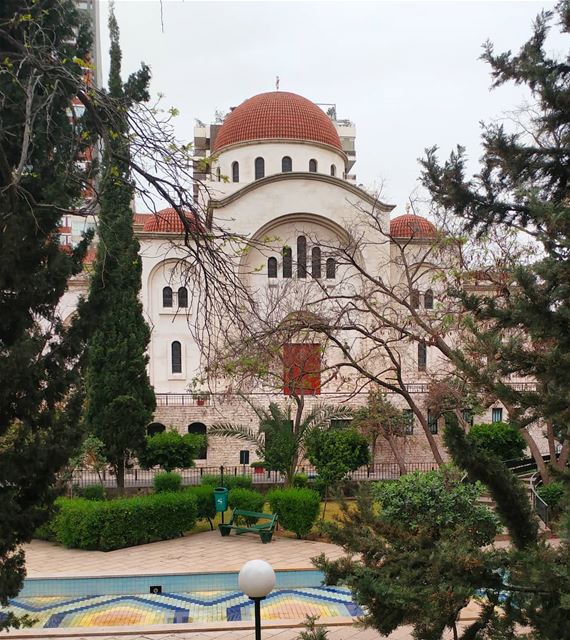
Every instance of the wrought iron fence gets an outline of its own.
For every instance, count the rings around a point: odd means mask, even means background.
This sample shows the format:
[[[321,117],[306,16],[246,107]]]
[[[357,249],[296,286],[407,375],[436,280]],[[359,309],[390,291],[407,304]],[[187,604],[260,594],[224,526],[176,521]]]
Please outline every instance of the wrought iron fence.
[[[282,484],[285,480],[280,472],[262,470],[261,474],[245,464],[239,466],[205,467],[198,467],[176,471],[182,476],[182,485],[187,486],[200,484],[206,475],[220,476],[222,472],[226,476],[235,476],[250,477],[254,485],[276,484]],[[364,466],[349,474],[347,478],[352,481],[359,482],[399,479],[402,473],[397,463],[376,463],[376,464]],[[109,488],[116,487],[116,478],[109,470],[104,470],[100,476],[95,472],[82,470],[74,472],[71,484],[79,488],[100,483]],[[125,488],[144,488],[152,486],[154,477],[160,470],[145,470],[137,468],[127,470],[125,477]],[[437,463],[421,462],[406,462],[405,467],[407,473],[418,471],[425,472],[437,469]],[[316,479],[318,475],[314,465],[301,465],[297,472],[306,475],[309,480]]]

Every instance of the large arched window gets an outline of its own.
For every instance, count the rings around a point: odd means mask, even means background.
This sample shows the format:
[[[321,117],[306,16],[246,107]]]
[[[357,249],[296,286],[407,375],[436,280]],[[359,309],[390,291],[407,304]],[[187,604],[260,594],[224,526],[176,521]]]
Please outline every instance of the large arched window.
[[[292,161],[291,157],[285,155],[282,159],[282,172],[292,172]]]
[[[309,172],[317,172],[317,160],[315,159],[310,159],[309,164]]]
[[[186,287],[180,287],[178,290],[178,307],[187,308],[188,306],[188,292]]]
[[[265,169],[264,160],[262,157],[257,157],[255,160],[255,178],[256,180],[264,177],[265,173]]]
[[[173,305],[173,292],[171,287],[168,286],[163,288],[162,293],[162,306],[165,308],[171,308]]]
[[[153,422],[146,427],[147,435],[152,436],[166,431],[166,428],[164,424],[156,422]]]
[[[297,239],[297,278],[306,278],[307,272],[307,244],[305,236],[299,236]]]
[[[232,164],[232,181],[235,182],[239,182],[239,164],[236,160]]]
[[[268,278],[277,278],[277,259],[274,257],[270,257],[267,264],[268,268]]]
[[[176,374],[182,373],[182,351],[181,344],[178,340],[171,343],[171,373]]]
[[[418,342],[418,371],[426,371],[427,367],[427,347],[425,342]]]
[[[216,175],[218,183],[220,180],[221,182],[221,168],[218,166],[216,169]]]
[[[283,278],[292,278],[292,248],[286,245],[283,249]]]
[[[204,436],[204,443],[198,452],[196,458],[202,460],[207,458],[207,440],[206,442],[207,430],[206,426],[202,423],[198,422],[194,422],[189,425],[187,429],[189,434],[192,434]]]
[[[336,263],[335,259],[331,257],[326,260],[326,278],[329,279],[335,279],[336,277]]]
[[[336,176],[336,166],[333,164],[331,164],[330,171],[330,175],[334,177]]]
[[[319,247],[312,247],[311,259],[312,277],[318,279],[322,277],[322,268],[321,251]]]
[[[418,290],[415,289],[411,291],[410,296],[410,304],[413,309],[418,309],[420,305],[420,295]]]
[[[434,297],[433,292],[430,288],[425,292],[424,297],[424,305],[426,309],[433,309],[434,303]]]

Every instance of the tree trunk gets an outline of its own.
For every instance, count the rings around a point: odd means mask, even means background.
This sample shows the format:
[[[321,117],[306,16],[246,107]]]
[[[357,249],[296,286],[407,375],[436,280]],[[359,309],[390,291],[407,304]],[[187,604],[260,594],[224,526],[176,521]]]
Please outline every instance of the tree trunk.
[[[562,471],[566,468],[570,455],[570,442],[566,441],[563,445],[557,460],[557,468]]]
[[[537,465],[537,468],[545,485],[551,483],[551,478],[546,465],[542,457],[542,455],[536,443],[531,435],[526,428],[521,429],[521,433],[527,444],[530,450],[531,454]]]
[[[388,435],[386,438],[395,458],[399,468],[400,475],[407,475],[407,470],[406,465],[403,457],[399,449],[396,437],[392,435]]]
[[[124,493],[125,479],[125,467],[124,460],[120,460],[115,466],[116,481],[119,495]]]
[[[440,466],[444,464],[444,461],[441,455],[437,444],[432,434],[429,429],[427,422],[424,416],[409,394],[406,392],[402,394],[409,406],[417,417],[425,434],[436,463]]]

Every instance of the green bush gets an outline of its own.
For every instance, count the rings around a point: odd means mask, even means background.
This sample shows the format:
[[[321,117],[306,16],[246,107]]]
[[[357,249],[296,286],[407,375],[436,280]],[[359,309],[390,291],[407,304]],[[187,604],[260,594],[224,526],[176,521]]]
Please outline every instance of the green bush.
[[[265,496],[256,491],[243,488],[234,488],[229,491],[228,498],[228,504],[231,509],[240,509],[248,511],[263,512],[263,509],[265,501]],[[255,524],[257,522],[257,518],[244,518],[245,522],[249,525]]]
[[[197,498],[189,492],[174,493],[170,492],[101,502],[82,499],[62,499],[58,502],[59,512],[55,517],[52,525],[57,541],[69,548],[92,549],[106,551],[177,537],[195,526],[197,515]]]
[[[157,493],[170,492],[175,492],[180,490],[182,479],[180,474],[173,472],[162,472],[155,475],[153,482],[154,491]]]
[[[551,482],[550,484],[541,486],[537,489],[537,493],[552,510],[556,511],[564,495],[564,485],[560,482]]]
[[[526,443],[519,430],[507,423],[501,422],[486,424],[477,424],[472,427],[468,434],[468,438],[478,447],[497,456],[502,460],[509,460],[521,458],[526,447]]]
[[[224,479],[223,486],[229,489],[239,488],[252,489],[252,480],[251,476],[244,476],[224,475]],[[222,486],[221,481],[221,475],[208,475],[206,474],[202,476],[202,485],[210,485],[214,487],[218,487]]]
[[[288,489],[277,489],[270,491],[267,495],[267,499],[270,504],[272,513],[278,514],[279,523],[286,529],[295,533],[299,539],[305,536],[309,533],[319,514],[320,504],[320,497],[317,492],[306,488],[290,488]]]
[[[198,485],[196,486],[188,487],[185,491],[195,496],[197,501],[197,519],[204,519],[213,520],[216,516],[216,512],[214,500],[214,488],[209,485]]]
[[[308,485],[309,480],[307,475],[302,473],[296,473],[293,479],[293,486],[296,488],[306,488]]]
[[[182,435],[175,431],[165,431],[145,438],[145,448],[140,454],[138,459],[141,467],[146,469],[159,466],[166,471],[193,467],[195,459],[205,442],[204,436],[189,434]]]
[[[374,483],[373,492],[381,506],[380,518],[385,522],[403,529],[413,534],[423,531],[433,539],[438,539],[445,533],[463,530],[467,531],[471,539],[475,539],[478,545],[490,544],[499,530],[499,522],[497,516],[488,508],[476,502],[481,492],[481,486],[463,482],[461,472],[456,468],[447,466],[431,472],[417,472],[408,474],[395,481],[390,482]]]
[[[78,496],[84,498],[88,500],[106,500],[106,494],[105,487],[100,484],[94,484],[96,485],[91,485],[78,489]]]

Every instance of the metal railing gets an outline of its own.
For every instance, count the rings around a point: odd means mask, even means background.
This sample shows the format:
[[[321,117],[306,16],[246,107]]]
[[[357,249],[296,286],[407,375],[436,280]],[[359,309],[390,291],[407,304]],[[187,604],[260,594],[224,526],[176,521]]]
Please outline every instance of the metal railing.
[[[537,494],[537,488],[543,483],[538,472],[531,477],[530,483],[532,506],[537,514],[544,523],[546,527],[549,527],[551,517],[550,506]]]
[[[516,475],[525,473],[536,470],[537,466],[535,459],[532,457],[521,459],[514,459],[505,461],[505,465]],[[545,454],[541,457],[546,463],[550,462],[550,454]]]
[[[284,479],[281,473],[274,471],[268,471],[264,470],[260,473],[245,464],[238,466],[208,467],[197,467],[177,471],[182,477],[182,485],[187,486],[200,484],[206,475],[220,476],[222,469],[225,476],[235,476],[250,477],[254,485],[277,484],[282,484]],[[397,463],[378,463],[361,467],[347,476],[348,480],[356,482],[361,482],[398,479],[402,474]],[[111,488],[116,486],[115,476],[107,469],[102,472],[101,477],[95,472],[87,471],[76,471],[72,478],[72,484],[78,488],[101,483],[105,486]],[[138,468],[134,468],[126,471],[125,478],[125,488],[147,488],[153,485],[154,476],[162,470],[158,469],[145,470]],[[425,472],[437,469],[437,463],[421,462],[406,462],[406,473],[418,471]],[[297,473],[305,474],[310,480],[316,478],[318,474],[314,466],[310,465],[300,465]]]

